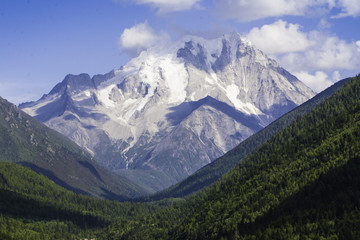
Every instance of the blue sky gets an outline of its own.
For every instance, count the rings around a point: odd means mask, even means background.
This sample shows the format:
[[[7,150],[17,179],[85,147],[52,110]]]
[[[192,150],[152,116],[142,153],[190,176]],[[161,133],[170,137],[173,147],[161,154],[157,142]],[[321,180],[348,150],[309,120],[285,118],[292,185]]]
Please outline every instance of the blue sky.
[[[32,0],[0,0],[0,96],[16,104],[26,101],[36,100],[49,91],[69,73],[74,74],[87,73],[91,75],[108,72],[125,64],[143,50],[161,41],[174,41],[185,35],[197,35],[207,38],[215,38],[232,31],[237,31],[270,56],[274,58],[284,67],[316,91],[320,91],[340,79],[360,73],[360,0],[354,0],[214,0]]]

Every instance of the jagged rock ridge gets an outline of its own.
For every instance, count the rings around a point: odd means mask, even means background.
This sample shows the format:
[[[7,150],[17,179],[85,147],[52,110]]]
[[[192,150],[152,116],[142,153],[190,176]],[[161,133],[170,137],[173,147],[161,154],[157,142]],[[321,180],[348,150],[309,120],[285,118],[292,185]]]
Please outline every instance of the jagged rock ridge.
[[[50,92],[38,101],[20,105],[24,110],[70,138],[91,152],[100,163],[110,169],[124,173],[124,168],[133,173],[129,175],[137,179],[136,170],[146,171],[148,178],[139,181],[145,182],[152,178],[162,179],[156,183],[151,182],[148,186],[153,190],[159,190],[180,180],[223,154],[257,131],[261,129],[280,116],[312,97],[314,93],[296,78],[236,33],[231,33],[217,39],[207,40],[197,37],[189,36],[177,42],[151,48],[143,52],[124,66],[105,75],[98,75],[91,78],[88,74],[69,75]]]

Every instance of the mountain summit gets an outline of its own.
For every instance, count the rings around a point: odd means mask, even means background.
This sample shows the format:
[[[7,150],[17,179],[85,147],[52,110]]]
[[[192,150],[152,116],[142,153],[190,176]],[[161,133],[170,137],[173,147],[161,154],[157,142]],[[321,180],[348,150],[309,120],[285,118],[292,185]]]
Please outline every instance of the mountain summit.
[[[210,41],[199,37],[188,36],[177,42],[150,48],[120,68],[104,75],[96,75],[91,78],[88,74],[69,75],[38,101],[19,105],[23,110],[60,132],[91,152],[98,161],[108,168],[126,174],[155,191],[166,187],[182,179],[223,154],[257,131],[261,129],[280,116],[314,96],[313,91],[251,44],[236,33],[231,33]]]

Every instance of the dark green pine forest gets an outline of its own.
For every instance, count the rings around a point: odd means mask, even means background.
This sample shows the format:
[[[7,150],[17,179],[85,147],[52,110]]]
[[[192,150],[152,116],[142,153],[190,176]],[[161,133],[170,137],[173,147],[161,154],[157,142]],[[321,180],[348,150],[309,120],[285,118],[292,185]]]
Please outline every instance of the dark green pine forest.
[[[298,114],[294,120],[279,129],[275,135],[271,135],[261,144],[257,145],[246,156],[238,155],[234,152],[223,157],[221,161],[237,162],[233,168],[211,185],[196,193],[184,198],[169,198],[151,202],[120,202],[96,199],[73,193],[58,186],[43,176],[36,173],[27,168],[10,163],[1,163],[0,168],[0,239],[82,239],[86,238],[105,239],[360,239],[360,137],[360,76],[344,81],[342,86],[306,114]],[[158,194],[157,199],[163,198]]]
[[[0,162],[0,239],[12,240],[25,239],[69,239],[92,238],[95,236],[95,232],[101,230],[113,222],[123,220],[131,221],[134,216],[144,216],[152,214],[158,211],[160,207],[155,204],[122,202],[93,198],[80,194],[76,194],[59,186],[44,176],[37,173],[28,168],[9,162]]]

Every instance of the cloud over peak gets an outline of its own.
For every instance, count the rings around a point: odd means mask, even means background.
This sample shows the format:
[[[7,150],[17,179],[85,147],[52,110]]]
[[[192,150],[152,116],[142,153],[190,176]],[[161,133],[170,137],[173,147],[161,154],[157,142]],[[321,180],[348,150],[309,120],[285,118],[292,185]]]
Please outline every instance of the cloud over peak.
[[[126,28],[121,35],[119,40],[119,44],[120,48],[131,56],[136,56],[142,51],[162,41],[168,41],[169,37],[166,33],[162,32],[157,32],[149,25],[147,21],[143,23],[137,24],[130,28]]]

